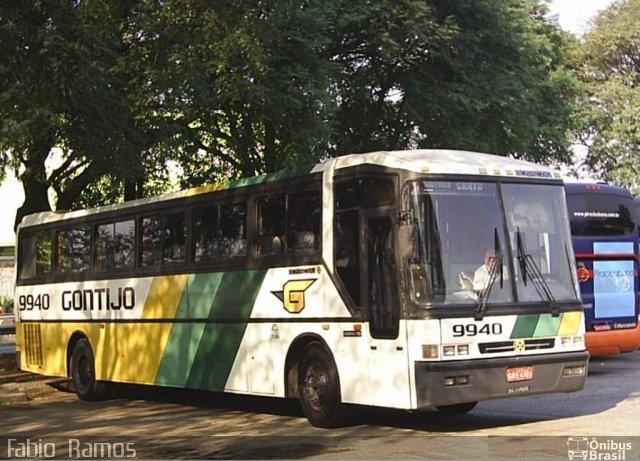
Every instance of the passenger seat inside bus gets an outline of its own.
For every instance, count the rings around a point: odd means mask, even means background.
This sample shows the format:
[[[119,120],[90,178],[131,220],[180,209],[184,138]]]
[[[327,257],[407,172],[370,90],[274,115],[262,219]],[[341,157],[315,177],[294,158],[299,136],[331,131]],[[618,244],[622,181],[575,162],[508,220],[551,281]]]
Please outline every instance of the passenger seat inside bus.
[[[313,250],[315,247],[315,236],[314,232],[310,231],[299,231],[294,234],[291,251],[298,251]]]

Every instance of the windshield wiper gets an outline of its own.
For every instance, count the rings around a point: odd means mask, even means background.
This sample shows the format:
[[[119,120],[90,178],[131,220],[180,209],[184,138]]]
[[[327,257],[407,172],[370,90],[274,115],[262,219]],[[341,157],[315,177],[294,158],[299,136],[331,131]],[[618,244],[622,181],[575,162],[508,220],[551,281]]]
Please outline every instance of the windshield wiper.
[[[488,283],[484,290],[479,293],[474,314],[474,319],[478,321],[482,320],[494,284],[499,274],[500,288],[503,288],[504,282],[504,277],[502,259],[500,251],[500,241],[497,228],[494,228],[494,246],[495,262],[490,271]]]
[[[552,316],[557,317],[559,314],[559,306],[553,295],[549,286],[543,276],[540,269],[531,255],[526,253],[524,247],[521,233],[518,227],[516,236],[517,242],[518,259],[522,274],[524,286],[527,286],[527,274],[540,298],[544,301],[548,302],[550,307]]]
[[[520,268],[522,275],[525,288],[527,284],[527,274],[526,255],[523,244],[521,232],[519,227],[517,227],[516,237],[517,251],[517,257]]]

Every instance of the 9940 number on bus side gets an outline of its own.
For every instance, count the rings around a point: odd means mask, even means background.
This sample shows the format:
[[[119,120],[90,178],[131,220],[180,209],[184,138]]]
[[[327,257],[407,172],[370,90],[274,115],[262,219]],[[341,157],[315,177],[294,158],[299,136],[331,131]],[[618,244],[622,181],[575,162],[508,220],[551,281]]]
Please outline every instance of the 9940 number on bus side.
[[[31,295],[20,295],[18,298],[18,302],[19,310],[21,311],[44,310],[48,310],[50,307],[50,298],[49,294],[45,294]]]

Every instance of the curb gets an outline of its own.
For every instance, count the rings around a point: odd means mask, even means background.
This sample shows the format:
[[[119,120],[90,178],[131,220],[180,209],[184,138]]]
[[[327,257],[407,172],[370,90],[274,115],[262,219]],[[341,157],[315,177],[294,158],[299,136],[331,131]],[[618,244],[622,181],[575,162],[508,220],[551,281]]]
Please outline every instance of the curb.
[[[55,381],[50,378],[37,375],[28,374],[28,377],[22,376],[16,376],[13,374],[4,376],[0,375],[0,378],[7,378],[0,386],[0,405],[23,403],[41,398],[58,392],[59,382]],[[11,375],[14,380],[8,380]]]

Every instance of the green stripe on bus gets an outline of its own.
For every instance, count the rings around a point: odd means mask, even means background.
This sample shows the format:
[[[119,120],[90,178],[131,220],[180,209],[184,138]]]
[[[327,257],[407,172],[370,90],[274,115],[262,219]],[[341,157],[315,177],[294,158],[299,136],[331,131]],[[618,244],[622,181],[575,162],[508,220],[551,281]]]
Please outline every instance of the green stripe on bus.
[[[188,377],[205,328],[205,323],[173,323],[168,342],[156,378],[156,384],[170,386],[184,386]],[[209,318],[212,305],[212,301],[215,297],[223,277],[224,273],[207,273],[205,274],[192,274],[189,278],[184,289],[176,315],[176,319],[200,319]]]
[[[516,320],[513,330],[511,334],[511,339],[519,338],[532,337],[535,331],[538,320],[540,316],[536,314],[530,315],[519,315]]]
[[[257,176],[242,178],[229,181],[227,188],[234,188],[273,181],[301,176],[307,176],[316,165],[304,165],[297,167],[291,168]]]
[[[209,316],[209,320],[230,321],[235,321],[239,323],[207,323],[205,327],[186,382],[186,387],[223,391],[232,366],[239,348],[258,293],[266,274],[266,270],[252,270],[225,273],[213,299],[212,305]]]
[[[539,337],[556,336],[559,330],[562,319],[561,316],[554,317],[550,314],[542,314],[539,319],[533,335],[535,337]]]

